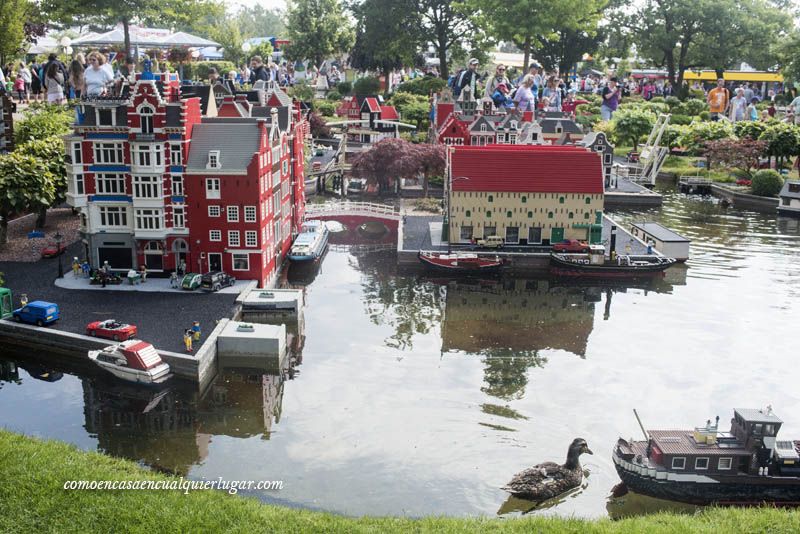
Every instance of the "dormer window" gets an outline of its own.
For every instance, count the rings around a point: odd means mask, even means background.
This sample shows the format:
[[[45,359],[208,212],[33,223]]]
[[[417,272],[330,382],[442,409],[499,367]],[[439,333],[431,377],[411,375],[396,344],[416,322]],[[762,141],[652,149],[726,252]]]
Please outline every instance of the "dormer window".
[[[141,132],[143,134],[152,134],[154,130],[154,109],[149,106],[143,106],[139,108]]]
[[[220,155],[220,150],[211,150],[208,155],[208,159],[207,168],[210,169],[217,169],[221,168]]]
[[[481,124],[480,129],[481,132],[483,132],[487,131],[487,127],[486,124]]]
[[[563,131],[563,127],[561,122],[558,122],[555,127],[555,133],[562,133]]]
[[[512,120],[511,122],[510,120],[510,128],[514,130],[518,129],[517,128],[517,124],[518,124],[516,120]]]

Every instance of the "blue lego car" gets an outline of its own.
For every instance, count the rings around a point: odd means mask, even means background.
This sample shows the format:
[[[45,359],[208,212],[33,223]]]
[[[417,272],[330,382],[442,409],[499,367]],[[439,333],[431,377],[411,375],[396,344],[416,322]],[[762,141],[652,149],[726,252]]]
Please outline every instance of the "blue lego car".
[[[43,301],[33,301],[24,306],[13,311],[13,317],[16,321],[41,326],[52,324],[60,318],[60,311],[57,304]]]

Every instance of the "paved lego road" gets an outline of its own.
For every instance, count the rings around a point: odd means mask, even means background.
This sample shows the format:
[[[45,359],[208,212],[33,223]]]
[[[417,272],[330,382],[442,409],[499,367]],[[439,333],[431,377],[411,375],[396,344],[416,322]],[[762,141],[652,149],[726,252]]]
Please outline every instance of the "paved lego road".
[[[182,332],[196,320],[200,321],[204,333],[210,332],[218,319],[231,317],[235,304],[236,294],[166,292],[94,291],[65,289],[54,286],[58,268],[58,258],[41,260],[34,263],[0,262],[0,272],[5,273],[6,286],[12,290],[16,306],[22,293],[26,293],[30,300],[47,300],[59,304],[62,317],[56,324],[50,327],[76,333],[84,333],[86,324],[93,321],[111,318],[138,326],[140,338],[151,343],[159,349],[183,352]],[[68,247],[67,253],[62,256],[66,276],[72,277],[69,262],[73,256],[81,256],[83,252],[79,242]]]

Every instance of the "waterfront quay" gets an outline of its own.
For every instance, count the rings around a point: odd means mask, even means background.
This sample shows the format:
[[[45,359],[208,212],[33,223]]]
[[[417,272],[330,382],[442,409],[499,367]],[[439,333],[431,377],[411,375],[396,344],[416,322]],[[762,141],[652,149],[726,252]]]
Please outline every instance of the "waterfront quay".
[[[418,257],[419,250],[443,252],[448,251],[448,243],[442,240],[442,217],[434,215],[408,215],[401,221],[398,233],[397,261],[399,266],[407,268],[422,267]],[[537,274],[547,272],[549,268],[551,247],[535,245],[505,245],[500,249],[479,248],[469,244],[450,244],[450,251],[473,251],[479,254],[496,255],[510,260],[510,271],[516,274]],[[605,214],[602,218],[602,227],[601,242],[609,248],[612,226],[617,226],[616,250],[618,254],[632,254],[636,255],[647,254],[647,245]],[[659,254],[656,250],[652,254]]]
[[[207,362],[201,362],[205,342],[219,322],[233,317],[237,308],[235,293],[167,292],[100,290],[67,289],[53,284],[58,272],[58,258],[30,262],[0,262],[0,272],[4,273],[6,286],[13,290],[14,305],[18,306],[20,297],[24,292],[30,301],[41,300],[53,302],[60,306],[61,318],[56,323],[43,329],[14,323],[8,320],[0,321],[0,340],[17,344],[23,343],[34,353],[40,353],[61,341],[62,354],[69,354],[68,346],[73,346],[76,355],[79,351],[85,359],[87,347],[97,348],[113,343],[109,340],[93,339],[83,336],[87,323],[111,318],[138,326],[139,338],[149,342],[179,367],[190,369],[183,377],[191,379]],[[183,345],[183,333],[194,321],[199,321],[203,332],[200,342],[196,343],[193,354],[186,354]],[[73,276],[67,264],[73,256],[80,256],[83,247],[79,242],[71,245],[61,259],[64,264],[65,279]],[[54,337],[36,338],[36,331],[54,332]],[[55,332],[67,333],[71,336],[56,336]]]

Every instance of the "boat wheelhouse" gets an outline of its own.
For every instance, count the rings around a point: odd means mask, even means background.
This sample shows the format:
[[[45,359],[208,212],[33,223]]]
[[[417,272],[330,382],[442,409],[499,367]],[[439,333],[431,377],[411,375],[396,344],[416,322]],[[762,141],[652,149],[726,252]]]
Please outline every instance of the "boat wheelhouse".
[[[617,472],[627,487],[638,493],[658,498],[698,504],[778,503],[783,504],[800,504],[800,442],[776,439],[783,422],[768,407],[766,410],[748,409],[735,409],[730,431],[719,431],[718,422],[712,424],[710,419],[705,426],[684,430],[649,430],[645,441],[619,439],[612,456]]]
[[[296,238],[292,246],[288,256],[290,260],[296,262],[317,261],[322,255],[327,245],[328,241],[329,231],[324,221],[316,220],[310,220],[303,223],[300,234]]]
[[[796,180],[787,180],[784,184],[779,194],[779,198],[778,213],[785,216],[800,217],[800,181]]]
[[[568,277],[611,278],[637,278],[660,275],[677,260],[673,258],[668,258],[658,254],[636,255],[629,254],[623,255],[616,255],[613,260],[605,256],[605,247],[601,245],[590,245],[588,253],[573,254],[569,253],[551,253],[550,260],[550,272],[555,275]]]

